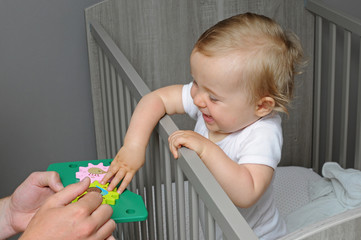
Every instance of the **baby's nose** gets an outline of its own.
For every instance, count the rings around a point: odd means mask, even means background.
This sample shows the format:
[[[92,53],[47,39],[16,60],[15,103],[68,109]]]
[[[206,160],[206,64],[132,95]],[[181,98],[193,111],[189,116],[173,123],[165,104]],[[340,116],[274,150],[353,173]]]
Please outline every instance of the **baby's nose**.
[[[206,106],[206,104],[204,100],[204,96],[201,94],[196,94],[193,99],[194,104],[199,108],[205,108]]]

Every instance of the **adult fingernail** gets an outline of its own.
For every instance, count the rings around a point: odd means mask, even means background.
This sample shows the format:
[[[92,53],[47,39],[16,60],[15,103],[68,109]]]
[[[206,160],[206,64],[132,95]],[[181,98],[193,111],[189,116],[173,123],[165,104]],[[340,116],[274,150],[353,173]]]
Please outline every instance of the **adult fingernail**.
[[[90,178],[88,177],[86,177],[82,179],[81,182],[83,182],[87,180],[88,179]]]

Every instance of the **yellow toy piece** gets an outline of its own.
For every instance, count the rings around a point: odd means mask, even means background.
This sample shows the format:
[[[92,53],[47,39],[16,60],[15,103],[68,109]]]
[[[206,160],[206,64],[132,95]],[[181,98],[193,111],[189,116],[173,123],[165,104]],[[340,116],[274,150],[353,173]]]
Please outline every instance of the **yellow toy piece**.
[[[93,191],[101,193],[101,194],[103,198],[102,204],[116,205],[115,204],[117,199],[119,199],[119,194],[116,192],[117,188],[115,188],[111,191],[108,191],[106,190],[109,184],[110,183],[106,183],[105,185],[100,184],[98,181],[94,181],[94,182],[90,184],[88,189],[82,194],[72,201],[72,202],[76,202],[87,193]]]

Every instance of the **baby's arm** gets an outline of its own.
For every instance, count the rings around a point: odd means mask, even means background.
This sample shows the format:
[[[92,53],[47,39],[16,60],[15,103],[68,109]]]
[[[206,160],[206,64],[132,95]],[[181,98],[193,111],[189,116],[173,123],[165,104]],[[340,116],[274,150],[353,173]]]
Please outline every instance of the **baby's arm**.
[[[107,190],[112,190],[123,178],[123,180],[118,190],[119,193],[123,192],[139,168],[144,164],[146,148],[148,144],[152,131],[160,119],[166,114],[170,114],[184,113],[182,101],[182,85],[172,85],[174,86],[165,87],[152,92],[143,97],[138,104],[132,116],[129,127],[126,134],[123,145],[115,157],[110,166],[107,173],[102,180],[102,184],[104,184],[113,177]]]
[[[241,208],[246,208],[251,206],[256,203],[258,199],[262,196],[271,182],[274,170],[268,166],[260,164],[239,164],[230,159],[219,146],[199,134],[192,131],[178,131],[169,136],[169,143],[170,149],[175,158],[178,158],[178,149],[183,146],[193,150],[197,153],[235,205]]]

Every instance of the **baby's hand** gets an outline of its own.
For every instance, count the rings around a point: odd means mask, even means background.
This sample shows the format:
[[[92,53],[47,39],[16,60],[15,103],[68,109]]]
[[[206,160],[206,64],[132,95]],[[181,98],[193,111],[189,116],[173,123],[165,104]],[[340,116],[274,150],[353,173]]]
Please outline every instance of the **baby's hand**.
[[[181,130],[175,132],[168,138],[169,146],[171,152],[176,160],[178,157],[178,149],[182,147],[183,146],[188,148],[196,152],[201,159],[202,159],[208,147],[213,144],[210,140],[197,133],[193,131],[187,130]]]
[[[102,179],[101,184],[106,184],[109,180],[109,179],[113,178],[110,183],[107,190],[111,191],[117,186],[120,181],[122,182],[117,191],[120,195],[124,191],[129,184],[132,179],[137,171],[139,169],[143,166],[145,159],[145,150],[140,149],[133,149],[130,147],[123,146],[119,151],[109,167],[108,171]]]

